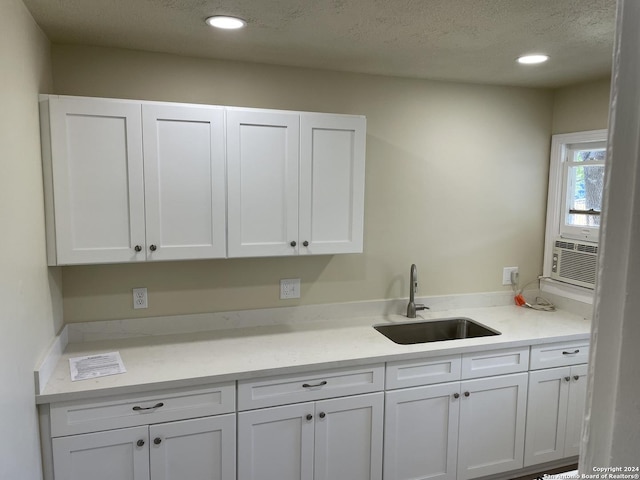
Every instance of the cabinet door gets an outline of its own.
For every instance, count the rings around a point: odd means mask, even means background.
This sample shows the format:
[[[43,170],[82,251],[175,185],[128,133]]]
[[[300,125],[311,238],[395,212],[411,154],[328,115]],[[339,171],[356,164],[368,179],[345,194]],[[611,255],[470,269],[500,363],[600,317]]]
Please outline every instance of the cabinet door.
[[[57,265],[145,261],[144,198],[141,116],[141,105],[131,102],[75,98],[52,98],[50,102],[51,168],[53,186],[56,252]],[[135,246],[140,246],[140,251],[136,253]]]
[[[427,479],[456,480],[456,468],[460,398],[454,398],[459,395],[460,383],[451,383],[405,389],[386,393],[385,412],[384,480],[404,480]]]
[[[315,445],[314,480],[382,480],[383,420],[383,392],[358,396],[332,399],[317,402],[315,412]]]
[[[235,444],[236,440],[235,431],[236,427],[235,414],[231,414],[149,426],[151,480],[235,480],[236,468]]]
[[[226,256],[226,207],[224,147],[224,111],[222,107],[177,106],[146,104],[142,107],[143,117],[147,255],[147,260],[163,260],[217,258]]]
[[[529,375],[529,381],[525,449],[525,466],[556,460],[564,457],[567,403],[569,390],[569,384],[566,380],[571,372],[569,367],[533,371]]]
[[[586,399],[588,365],[579,365],[571,367],[569,392],[568,399],[567,420],[564,457],[579,455],[579,451]]]
[[[131,428],[56,438],[52,440],[54,463],[54,475],[55,479],[72,480],[149,480],[149,472],[148,426],[142,426]]]
[[[363,247],[364,188],[365,180],[365,149],[366,121],[364,117],[353,117],[337,115],[303,113],[300,120],[300,236],[300,254],[317,254],[362,253]]]
[[[228,217],[228,257],[237,257],[297,255],[298,251],[299,115],[291,113],[247,110],[243,109],[227,109]]]
[[[464,480],[521,468],[523,467],[525,421],[527,397],[527,373],[522,373],[460,382],[461,390],[458,465],[458,480]]]
[[[314,430],[314,403],[304,403],[238,413],[238,480],[313,480]]]

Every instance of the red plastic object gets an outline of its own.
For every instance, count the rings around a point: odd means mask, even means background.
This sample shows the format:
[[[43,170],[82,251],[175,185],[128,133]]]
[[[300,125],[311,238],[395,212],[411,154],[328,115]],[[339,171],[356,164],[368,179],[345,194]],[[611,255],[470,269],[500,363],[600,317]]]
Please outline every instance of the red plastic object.
[[[524,298],[521,294],[519,294],[514,297],[515,304],[518,306],[522,306],[526,304],[526,300]]]

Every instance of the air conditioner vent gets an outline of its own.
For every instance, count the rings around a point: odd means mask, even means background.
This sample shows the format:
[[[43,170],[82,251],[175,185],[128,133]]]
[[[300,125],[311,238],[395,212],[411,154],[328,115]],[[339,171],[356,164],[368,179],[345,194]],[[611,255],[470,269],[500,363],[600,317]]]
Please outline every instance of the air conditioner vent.
[[[597,258],[598,246],[594,244],[582,242],[569,242],[562,240],[556,240],[553,252],[553,259],[551,277],[558,280],[575,285],[591,288],[595,287],[597,267]]]
[[[576,246],[576,250],[579,251],[584,252],[593,253],[597,254],[599,248],[595,245],[591,245],[579,244],[577,245]]]

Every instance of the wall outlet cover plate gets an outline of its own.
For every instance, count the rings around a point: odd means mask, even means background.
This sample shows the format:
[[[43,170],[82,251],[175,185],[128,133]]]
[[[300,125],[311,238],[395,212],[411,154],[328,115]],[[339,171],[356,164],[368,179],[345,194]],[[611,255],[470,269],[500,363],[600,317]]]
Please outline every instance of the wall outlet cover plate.
[[[300,279],[299,278],[295,279],[280,279],[280,299],[291,299],[300,298]]]

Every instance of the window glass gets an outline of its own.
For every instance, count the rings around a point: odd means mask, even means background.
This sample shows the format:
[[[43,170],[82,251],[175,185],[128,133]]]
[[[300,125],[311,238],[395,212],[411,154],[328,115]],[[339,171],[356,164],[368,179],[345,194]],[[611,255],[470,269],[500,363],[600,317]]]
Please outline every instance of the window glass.
[[[599,161],[604,162],[606,153],[604,149],[599,149],[597,150],[575,150],[572,161],[576,162],[591,161]]]
[[[592,241],[597,241],[602,203],[602,197],[604,182],[604,166],[606,151],[604,142],[590,142],[579,144],[567,145],[567,149],[564,164],[564,182],[562,196],[564,201],[561,207],[562,214],[559,233],[563,237]]]
[[[602,197],[604,181],[604,165],[582,165],[569,167],[568,184],[568,207],[569,211],[566,220],[567,225],[578,226],[599,227],[600,223],[600,215],[602,204]],[[588,214],[591,210],[595,214]]]

